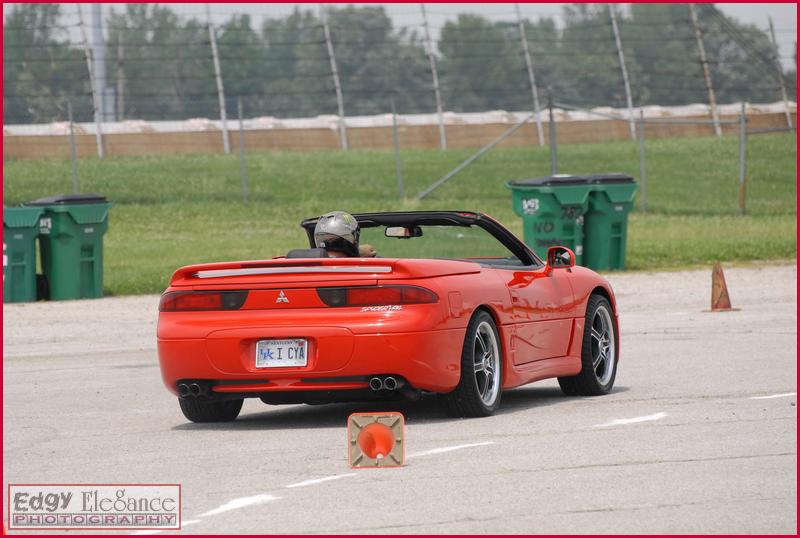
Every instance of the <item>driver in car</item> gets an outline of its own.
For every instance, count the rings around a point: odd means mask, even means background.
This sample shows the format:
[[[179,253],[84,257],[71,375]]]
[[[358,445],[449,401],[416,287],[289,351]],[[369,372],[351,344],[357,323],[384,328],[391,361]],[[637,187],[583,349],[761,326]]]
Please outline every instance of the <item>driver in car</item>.
[[[332,211],[319,217],[314,232],[314,239],[316,247],[325,249],[329,257],[376,257],[376,250],[369,244],[359,245],[360,230],[357,220],[350,214],[343,211]]]

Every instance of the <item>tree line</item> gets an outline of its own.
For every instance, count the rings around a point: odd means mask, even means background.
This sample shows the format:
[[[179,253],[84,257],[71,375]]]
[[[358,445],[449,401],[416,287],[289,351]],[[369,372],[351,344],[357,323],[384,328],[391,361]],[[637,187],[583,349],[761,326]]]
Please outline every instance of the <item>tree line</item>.
[[[204,19],[180,16],[164,4],[127,4],[114,6],[105,18],[107,86],[115,93],[115,118],[155,120],[218,117],[219,109],[208,27]],[[215,29],[229,116],[234,113],[236,100],[242,99],[247,116],[302,117],[336,113],[337,105],[322,21],[318,12],[298,7],[286,17],[265,19],[258,28],[249,15],[234,15]],[[432,78],[422,26],[396,27],[382,6],[338,6],[329,8],[327,14],[347,115],[388,113],[392,99],[400,113],[429,113],[435,110]],[[62,4],[15,4],[4,21],[4,123],[33,123],[65,120],[67,102],[71,103],[77,120],[88,121],[92,118],[91,90],[85,54],[74,25],[63,25]],[[434,47],[444,109],[458,112],[496,110],[529,110],[533,106],[517,20],[495,21],[475,14],[462,14],[440,27]],[[542,103],[546,103],[549,89],[556,101],[582,106],[625,106],[625,93],[607,4],[576,4],[565,6],[561,24],[549,17],[523,21]],[[617,16],[634,105],[672,105],[707,102],[697,44],[686,4],[634,4]],[[696,5],[718,102],[772,102],[780,99],[778,65],[768,33],[724,15],[711,4]],[[796,69],[785,73],[789,95],[795,95]]]

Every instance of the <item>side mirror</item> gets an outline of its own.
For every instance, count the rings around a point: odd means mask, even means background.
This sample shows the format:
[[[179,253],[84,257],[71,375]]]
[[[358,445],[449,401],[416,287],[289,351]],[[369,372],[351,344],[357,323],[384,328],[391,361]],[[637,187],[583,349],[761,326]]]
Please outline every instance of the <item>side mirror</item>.
[[[553,246],[548,249],[547,256],[547,266],[549,270],[560,268],[570,268],[575,266],[575,254],[571,249],[561,246]]]

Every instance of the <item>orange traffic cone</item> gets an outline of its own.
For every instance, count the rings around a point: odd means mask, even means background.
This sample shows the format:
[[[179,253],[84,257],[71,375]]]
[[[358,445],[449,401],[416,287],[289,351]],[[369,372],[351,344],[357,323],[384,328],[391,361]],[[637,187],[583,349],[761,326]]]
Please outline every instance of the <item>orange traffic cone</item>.
[[[711,310],[713,312],[739,310],[732,308],[722,267],[720,262],[715,262],[712,272],[712,281]]]
[[[349,416],[347,433],[348,441],[348,457],[350,466],[355,468],[368,467],[397,467],[403,465],[405,457],[404,426],[404,416],[398,412],[385,412],[383,413],[354,413]]]

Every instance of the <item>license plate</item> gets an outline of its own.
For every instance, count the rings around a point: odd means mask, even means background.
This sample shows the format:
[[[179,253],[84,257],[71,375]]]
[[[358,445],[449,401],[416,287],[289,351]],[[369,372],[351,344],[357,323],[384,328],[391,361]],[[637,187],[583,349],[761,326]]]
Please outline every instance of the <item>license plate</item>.
[[[256,368],[292,367],[307,366],[307,351],[308,347],[306,339],[288,339],[282,340],[271,339],[258,341],[256,347]]]

